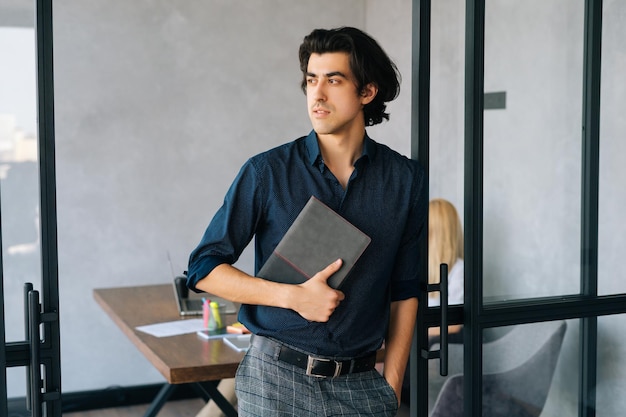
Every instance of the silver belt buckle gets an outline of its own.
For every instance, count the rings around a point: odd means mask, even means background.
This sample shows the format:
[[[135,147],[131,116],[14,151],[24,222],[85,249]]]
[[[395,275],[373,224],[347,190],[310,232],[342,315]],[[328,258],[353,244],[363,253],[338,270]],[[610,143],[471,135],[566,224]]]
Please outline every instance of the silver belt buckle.
[[[321,358],[316,358],[309,355],[307,359],[306,375],[317,377],[326,377],[326,375],[322,375],[314,374],[312,372],[315,361],[324,362],[334,362],[335,366],[335,370],[334,373],[333,378],[339,376],[341,372],[342,368],[342,363],[331,359]]]

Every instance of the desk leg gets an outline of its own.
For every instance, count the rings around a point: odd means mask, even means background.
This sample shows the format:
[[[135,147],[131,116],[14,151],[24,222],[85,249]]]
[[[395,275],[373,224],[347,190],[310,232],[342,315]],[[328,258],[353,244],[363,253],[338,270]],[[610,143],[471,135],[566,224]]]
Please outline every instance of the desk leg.
[[[237,412],[230,402],[227,401],[217,388],[217,384],[213,381],[209,381],[207,382],[198,382],[197,386],[209,396],[224,413],[228,417],[237,417]]]
[[[143,417],[155,417],[172,394],[176,390],[176,385],[167,383],[165,383],[155,398],[152,402]]]
[[[211,398],[210,394],[208,393],[206,389],[203,388],[201,384],[197,383],[191,383],[190,385],[194,391],[205,403],[209,401]],[[218,380],[213,383],[217,385],[220,381]]]

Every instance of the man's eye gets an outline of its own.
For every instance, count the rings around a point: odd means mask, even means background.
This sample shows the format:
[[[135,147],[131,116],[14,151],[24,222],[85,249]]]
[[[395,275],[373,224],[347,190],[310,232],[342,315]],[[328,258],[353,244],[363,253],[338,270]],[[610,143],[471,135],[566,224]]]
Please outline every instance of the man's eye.
[[[329,84],[338,84],[340,81],[337,79],[332,78],[328,80]]]
[[[315,84],[316,80],[317,79],[311,78],[307,78],[306,80],[307,84]]]

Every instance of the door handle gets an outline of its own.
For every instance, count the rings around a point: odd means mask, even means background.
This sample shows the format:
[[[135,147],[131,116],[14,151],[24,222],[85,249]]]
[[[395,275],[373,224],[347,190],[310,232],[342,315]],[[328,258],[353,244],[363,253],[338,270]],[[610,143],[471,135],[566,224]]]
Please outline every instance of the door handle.
[[[49,371],[44,364],[42,370],[42,338],[41,325],[54,322],[58,322],[58,312],[42,312],[42,306],[40,302],[39,292],[33,289],[32,283],[26,283],[24,288],[25,310],[25,322],[26,342],[28,346],[29,362],[26,366],[26,381],[27,385],[26,394],[26,409],[31,412],[31,417],[42,417],[43,413],[44,403],[48,403],[61,400],[60,390],[48,391],[42,378],[44,372]]]
[[[28,310],[29,314],[28,321],[28,339],[30,346],[30,359],[29,374],[30,408],[32,417],[41,417],[42,413],[41,404],[42,391],[41,393],[42,384],[42,380],[40,360],[40,325],[40,313],[39,292],[34,290],[28,291]]]
[[[30,311],[29,293],[34,289],[32,283],[26,283],[24,286],[24,314],[25,334],[25,338],[26,342],[30,344],[31,337],[30,332],[30,322],[29,317],[31,316]],[[31,373],[30,366],[26,366],[26,407],[27,411],[32,411],[31,386]]]
[[[422,349],[421,352],[422,357],[426,359],[431,359],[440,358],[440,376],[448,376],[448,265],[443,262],[440,266],[440,282],[437,284],[427,284],[427,291],[430,292],[439,291],[440,301],[440,349],[437,351],[431,351],[427,349]]]
[[[441,308],[440,339],[440,376],[447,376],[448,372],[448,265],[444,263],[440,265],[440,304]]]

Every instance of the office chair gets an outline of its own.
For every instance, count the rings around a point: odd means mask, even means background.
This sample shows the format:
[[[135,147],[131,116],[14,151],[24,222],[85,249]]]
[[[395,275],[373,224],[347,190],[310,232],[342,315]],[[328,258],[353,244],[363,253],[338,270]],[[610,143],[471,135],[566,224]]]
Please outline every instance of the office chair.
[[[518,326],[502,337],[483,346],[483,380],[482,417],[538,417],[543,409],[549,391],[566,330],[566,321],[557,321]],[[463,374],[456,374],[446,379],[433,406],[431,417],[463,417]]]

